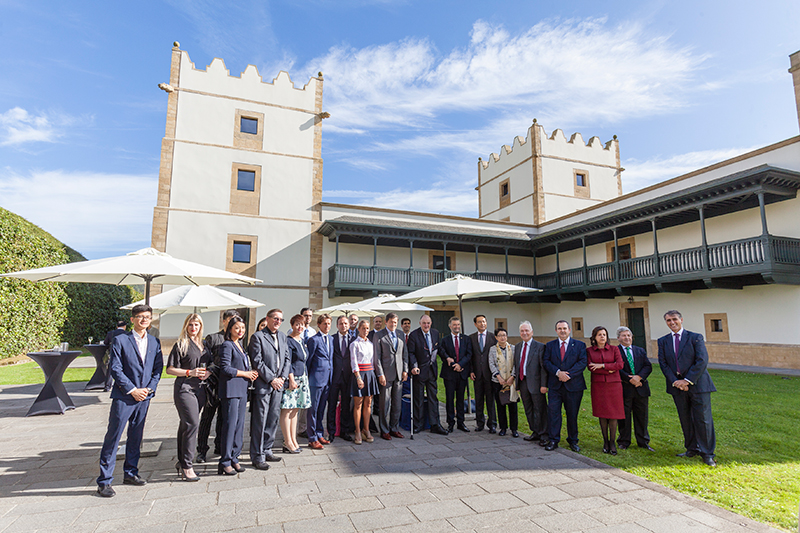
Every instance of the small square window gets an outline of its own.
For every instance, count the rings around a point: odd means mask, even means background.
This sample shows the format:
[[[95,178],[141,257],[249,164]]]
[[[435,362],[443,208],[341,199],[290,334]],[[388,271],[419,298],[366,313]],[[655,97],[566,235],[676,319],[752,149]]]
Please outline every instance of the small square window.
[[[507,196],[509,193],[509,183],[503,183],[502,186],[502,190],[501,195],[503,196]]]
[[[240,132],[244,133],[256,135],[258,134],[258,120],[256,119],[245,117],[241,117]]]
[[[255,191],[255,183],[256,173],[252,170],[248,170],[238,169],[237,176],[237,190],[244,191],[248,191],[252,192]]]
[[[449,255],[446,257],[442,255],[433,255],[433,270],[451,270],[451,258]]]
[[[720,319],[712,319],[711,322],[711,328],[713,332],[720,332],[720,333],[724,331],[723,326],[723,321]]]
[[[584,187],[587,185],[586,180],[586,175],[581,173],[577,173],[575,174],[576,178],[576,185],[580,187]]]
[[[619,253],[619,259],[624,260],[631,259],[632,255],[631,244],[623,244],[618,247]],[[614,250],[612,247],[612,261],[615,261],[614,254]]]
[[[238,263],[251,263],[251,243],[234,241],[233,246],[233,256],[232,261]]]

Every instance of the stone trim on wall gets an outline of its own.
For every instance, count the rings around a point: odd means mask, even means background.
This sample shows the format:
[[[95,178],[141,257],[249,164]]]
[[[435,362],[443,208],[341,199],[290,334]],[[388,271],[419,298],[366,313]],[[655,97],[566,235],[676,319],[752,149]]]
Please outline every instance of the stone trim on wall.
[[[570,326],[572,333],[575,337],[584,337],[585,326],[585,322],[583,317],[572,317]]]
[[[259,165],[252,165],[235,162],[232,164],[231,179],[230,202],[230,213],[235,214],[241,214],[260,215],[260,201],[261,183],[262,167]],[[246,191],[238,190],[238,170],[245,170],[255,172],[255,182],[254,191]]]
[[[234,148],[243,148],[261,151],[263,148],[264,119],[265,115],[262,113],[248,110],[236,109],[235,115],[234,134],[232,144]],[[241,118],[248,118],[257,120],[258,124],[256,134],[245,133],[241,131]]]
[[[429,250],[428,257],[428,270],[434,270],[433,261],[433,257],[436,255],[444,255],[444,250]],[[447,270],[457,270],[456,265],[456,257],[454,251],[449,251],[445,254],[450,260],[450,267],[452,267]]]
[[[235,273],[251,277],[256,277],[257,257],[257,251],[258,237],[253,235],[228,234],[227,238],[226,255],[226,266],[225,270]],[[250,263],[236,262],[233,261],[233,246],[234,242],[246,242],[251,244]]]
[[[730,340],[727,313],[704,313],[705,339],[710,342],[715,342],[728,343]],[[722,331],[713,331],[713,327],[712,320],[721,320]]]
[[[627,320],[627,309],[634,308],[642,308],[645,328],[645,346],[647,346],[648,357],[652,358],[657,356],[657,345],[651,339],[651,335],[649,311],[649,306],[647,301],[641,301],[639,302],[621,302],[618,304],[619,308],[619,325],[622,326],[629,327]],[[616,333],[616,327],[614,327],[614,332],[609,331],[609,335],[615,337]]]
[[[590,183],[589,178],[589,170],[573,168],[573,175],[574,197],[579,198],[587,199],[591,199]],[[584,186],[579,186],[577,182],[577,178],[579,174],[583,175],[585,184]]]
[[[498,183],[499,205],[501,209],[510,205],[511,194],[510,185],[510,177]],[[507,192],[504,196],[503,191],[504,187],[507,187]]]
[[[617,245],[619,246],[630,245],[631,253],[631,258],[637,257],[636,254],[635,241],[635,237],[624,237],[626,238],[617,239]],[[606,243],[606,262],[609,263],[614,262],[614,240]]]
[[[313,149],[314,161],[312,184],[312,203],[311,210],[312,220],[310,238],[309,286],[313,287],[309,290],[309,308],[320,309],[323,305],[322,266],[322,258],[324,238],[317,231],[322,223],[322,206],[321,208],[323,179],[322,138],[323,74],[319,72],[316,85],[315,100],[314,147]]]

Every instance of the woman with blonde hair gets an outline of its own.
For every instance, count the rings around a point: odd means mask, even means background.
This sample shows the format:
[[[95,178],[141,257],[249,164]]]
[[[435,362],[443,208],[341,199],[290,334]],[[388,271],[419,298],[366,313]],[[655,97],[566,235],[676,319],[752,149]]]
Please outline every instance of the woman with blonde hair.
[[[199,477],[193,470],[194,451],[196,447],[200,416],[200,411],[206,400],[205,389],[201,384],[209,375],[206,369],[211,360],[211,355],[203,344],[203,320],[198,314],[191,314],[186,317],[178,339],[168,357],[166,373],[170,375],[176,376],[173,393],[174,402],[180,419],[177,436],[178,460],[176,470],[186,482],[199,481]]]

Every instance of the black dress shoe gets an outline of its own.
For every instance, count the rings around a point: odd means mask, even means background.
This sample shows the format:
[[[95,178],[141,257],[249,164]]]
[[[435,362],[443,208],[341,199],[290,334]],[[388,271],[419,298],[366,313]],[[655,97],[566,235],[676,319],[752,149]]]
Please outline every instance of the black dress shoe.
[[[457,428],[461,431],[464,432],[470,432],[470,431],[466,426],[465,424],[458,424]]]
[[[496,434],[496,429],[494,427],[490,427],[492,428],[489,428],[488,432],[491,434]]]
[[[113,488],[109,485],[99,485],[97,489],[98,495],[105,498],[111,498],[116,494]]]
[[[198,453],[195,458],[194,462],[199,464],[206,463],[207,459],[206,460],[206,455],[203,453]]]
[[[535,440],[537,437],[533,434],[532,434],[525,437],[524,438],[525,441],[530,441],[528,442]]]
[[[147,482],[139,476],[135,475],[136,476],[124,477],[123,482],[123,484],[133,485],[140,486],[145,485]]]
[[[448,435],[448,432],[440,426],[436,425],[431,427],[430,432],[435,434],[444,435]]]
[[[448,425],[448,426],[447,430],[448,434],[453,432],[455,426],[453,425]]]
[[[549,445],[549,442],[545,440],[540,440],[538,443],[539,446],[541,447],[545,447]]]
[[[580,446],[576,444],[569,444],[570,451],[571,450],[576,453],[580,452]]]
[[[554,442],[551,442],[547,444],[545,448],[546,451],[552,451],[558,448],[558,443]]]
[[[224,468],[223,465],[218,465],[218,467],[217,471],[218,475],[225,475],[232,476],[237,475],[237,472],[231,467],[230,471],[225,470],[225,466]]]
[[[694,457],[699,454],[698,453],[698,452],[691,450],[684,451],[686,452],[676,454],[677,457],[681,457],[690,458]]]
[[[500,435],[501,437],[506,435],[507,431],[506,429],[501,429],[498,433],[499,437]]]
[[[267,470],[271,467],[268,463],[264,462],[256,462],[258,463],[253,463],[253,467],[258,470]],[[292,452],[287,452],[290,453]]]
[[[265,461],[268,462],[280,462],[282,459],[271,454],[265,457]]]
[[[639,447],[648,450],[646,451],[654,452],[655,450],[648,444],[649,445],[639,446]]]
[[[618,444],[618,449],[623,450],[624,450],[628,449],[629,445],[623,444]]]
[[[713,458],[709,456],[703,458],[703,462],[708,466],[713,468],[717,466],[717,464]]]
[[[353,437],[350,435],[346,433],[343,433],[340,437],[344,440],[350,442],[354,441],[353,440]],[[332,440],[331,441],[332,443]]]
[[[245,471],[247,470],[238,463],[233,463],[232,461],[231,465],[234,470],[238,473],[240,473]]]
[[[519,437],[519,434],[517,430],[512,430],[512,437],[517,438]]]

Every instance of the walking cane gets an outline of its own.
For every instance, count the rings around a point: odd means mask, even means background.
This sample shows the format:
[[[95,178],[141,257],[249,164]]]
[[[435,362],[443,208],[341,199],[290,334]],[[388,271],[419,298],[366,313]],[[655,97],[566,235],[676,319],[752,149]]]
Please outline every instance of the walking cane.
[[[413,394],[413,375],[409,373],[410,393],[410,440],[414,440],[414,428],[415,424],[413,407],[414,409]]]

